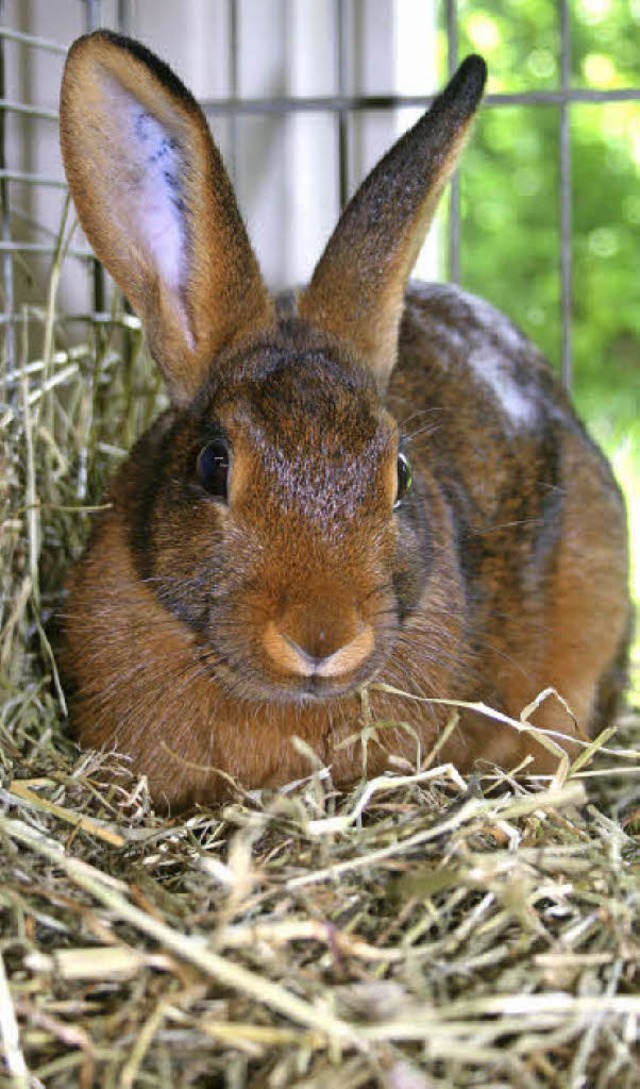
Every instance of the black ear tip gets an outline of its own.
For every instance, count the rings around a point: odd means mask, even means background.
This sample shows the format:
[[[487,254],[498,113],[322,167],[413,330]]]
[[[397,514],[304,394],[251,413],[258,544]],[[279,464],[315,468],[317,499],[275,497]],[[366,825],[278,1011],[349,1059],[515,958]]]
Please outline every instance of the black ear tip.
[[[483,94],[487,78],[487,65],[483,58],[476,54],[470,54],[462,63],[453,77],[448,89],[458,97],[468,101],[469,105],[475,106]]]
[[[136,61],[141,63],[177,98],[183,101],[190,109],[200,113],[200,109],[191,93],[168,65],[138,40],[113,32],[105,27],[81,36],[72,44],[68,55],[70,59],[87,48],[91,51],[92,45],[105,43],[121,53],[129,54]]]
[[[132,40],[116,33],[106,28],[102,28],[86,33],[80,36],[73,41],[68,51],[70,55],[76,51],[80,51],[92,43],[97,42],[106,42],[110,44],[126,48],[130,44],[134,44]]]

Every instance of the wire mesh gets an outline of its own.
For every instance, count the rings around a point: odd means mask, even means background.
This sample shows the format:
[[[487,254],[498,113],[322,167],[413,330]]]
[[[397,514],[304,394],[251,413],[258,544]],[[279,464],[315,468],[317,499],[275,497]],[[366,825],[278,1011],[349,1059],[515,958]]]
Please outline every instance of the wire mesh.
[[[347,52],[346,5],[340,0],[333,2],[333,27],[338,93],[324,96],[283,96],[246,97],[238,94],[238,54],[240,9],[237,0],[228,0],[229,95],[223,98],[207,98],[201,103],[208,117],[226,117],[230,120],[228,160],[232,175],[238,154],[237,122],[241,117],[267,115],[283,117],[309,112],[330,114],[336,118],[339,205],[343,206],[358,179],[350,177],[349,143],[352,135],[351,119],[358,113],[428,106],[431,96],[391,94],[347,94]],[[0,322],[6,329],[6,354],[10,370],[15,366],[15,325],[26,318],[15,310],[14,264],[21,255],[54,255],[57,239],[39,240],[18,236],[13,229],[12,187],[17,184],[38,188],[65,188],[62,177],[14,168],[7,158],[7,116],[14,115],[55,125],[58,113],[33,102],[7,97],[5,79],[5,49],[15,46],[63,56],[66,46],[3,24],[0,28],[0,195],[2,207],[0,250],[2,257],[3,311]],[[484,102],[489,109],[517,105],[552,105],[558,107],[560,120],[558,137],[560,258],[558,273],[560,284],[562,377],[569,387],[572,381],[572,277],[571,106],[578,103],[601,103],[640,101],[640,90],[634,87],[601,91],[571,86],[571,21],[569,0],[559,0],[560,85],[558,89],[489,95]],[[448,224],[447,262],[449,279],[459,283],[461,268],[461,205],[458,178],[454,178],[451,191]],[[98,323],[107,321],[105,276],[102,267],[83,248],[72,246],[70,254],[86,261],[92,283],[91,317]],[[457,65],[459,13],[457,0],[445,0],[445,20],[449,73]],[[125,34],[134,32],[134,0],[119,0],[109,7],[114,27]],[[105,24],[105,0],[76,0],[83,9],[85,30],[92,30]],[[0,19],[5,13],[5,4],[0,2]]]

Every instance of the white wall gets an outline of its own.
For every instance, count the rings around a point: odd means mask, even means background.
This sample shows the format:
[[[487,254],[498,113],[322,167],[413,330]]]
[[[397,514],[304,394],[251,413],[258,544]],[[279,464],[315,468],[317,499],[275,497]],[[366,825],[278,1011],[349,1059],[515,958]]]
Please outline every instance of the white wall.
[[[211,115],[212,128],[233,176],[239,201],[268,282],[275,288],[307,279],[337,218],[339,207],[337,118],[330,113],[318,111],[286,116],[245,115],[235,120]],[[248,98],[337,95],[341,89],[335,35],[336,0],[236,0],[238,43],[236,94]],[[435,90],[435,40],[433,6],[424,0],[343,0],[339,6],[347,43],[342,92],[358,94],[404,93],[425,94]],[[132,5],[133,33],[166,59],[201,100],[225,98],[234,91],[228,0],[138,0]],[[6,40],[7,98],[56,110],[63,57]],[[65,47],[86,28],[88,6],[81,0],[4,0],[2,25],[54,41]],[[62,179],[55,122],[43,119],[25,119],[8,114],[8,167]],[[352,190],[399,132],[415,120],[411,111],[349,115],[349,183]],[[16,235],[43,242],[58,231],[64,200],[63,190],[13,185],[10,189]],[[41,298],[48,271],[48,258],[29,257],[30,273],[16,269],[18,297],[31,301]],[[83,311],[91,305],[85,269],[82,265],[65,273],[62,304]],[[103,25],[116,27],[116,0],[104,0],[100,10]],[[421,258],[420,274],[435,274],[434,245]]]

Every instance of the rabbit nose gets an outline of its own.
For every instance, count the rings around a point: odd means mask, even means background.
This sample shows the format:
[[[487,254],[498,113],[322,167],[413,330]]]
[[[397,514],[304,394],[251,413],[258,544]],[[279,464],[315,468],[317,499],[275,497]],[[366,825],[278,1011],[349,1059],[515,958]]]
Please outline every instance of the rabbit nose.
[[[295,606],[288,609],[278,623],[271,621],[266,626],[263,642],[268,655],[281,671],[303,677],[335,678],[352,672],[364,662],[374,649],[375,640],[372,626],[364,623],[353,608],[332,615],[328,610],[312,610],[304,606]]]

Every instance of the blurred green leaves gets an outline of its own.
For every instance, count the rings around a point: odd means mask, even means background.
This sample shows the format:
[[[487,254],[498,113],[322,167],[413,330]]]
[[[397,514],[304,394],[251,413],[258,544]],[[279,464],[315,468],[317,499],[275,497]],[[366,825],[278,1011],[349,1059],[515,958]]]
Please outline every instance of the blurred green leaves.
[[[629,505],[636,596],[640,597],[640,101],[625,101],[570,104],[571,148],[574,397],[595,438],[604,445],[619,474]],[[560,106],[550,103],[485,108],[465,157],[461,183],[462,240],[461,273],[463,287],[487,297],[516,321],[559,368],[561,351],[559,134]],[[458,0],[459,56],[477,50],[487,58],[490,74],[488,93],[513,94],[560,90],[561,67],[560,3],[556,0]],[[572,0],[569,6],[571,88],[601,91],[640,88],[640,0]],[[443,3],[440,34],[442,66],[446,67],[446,38]]]

